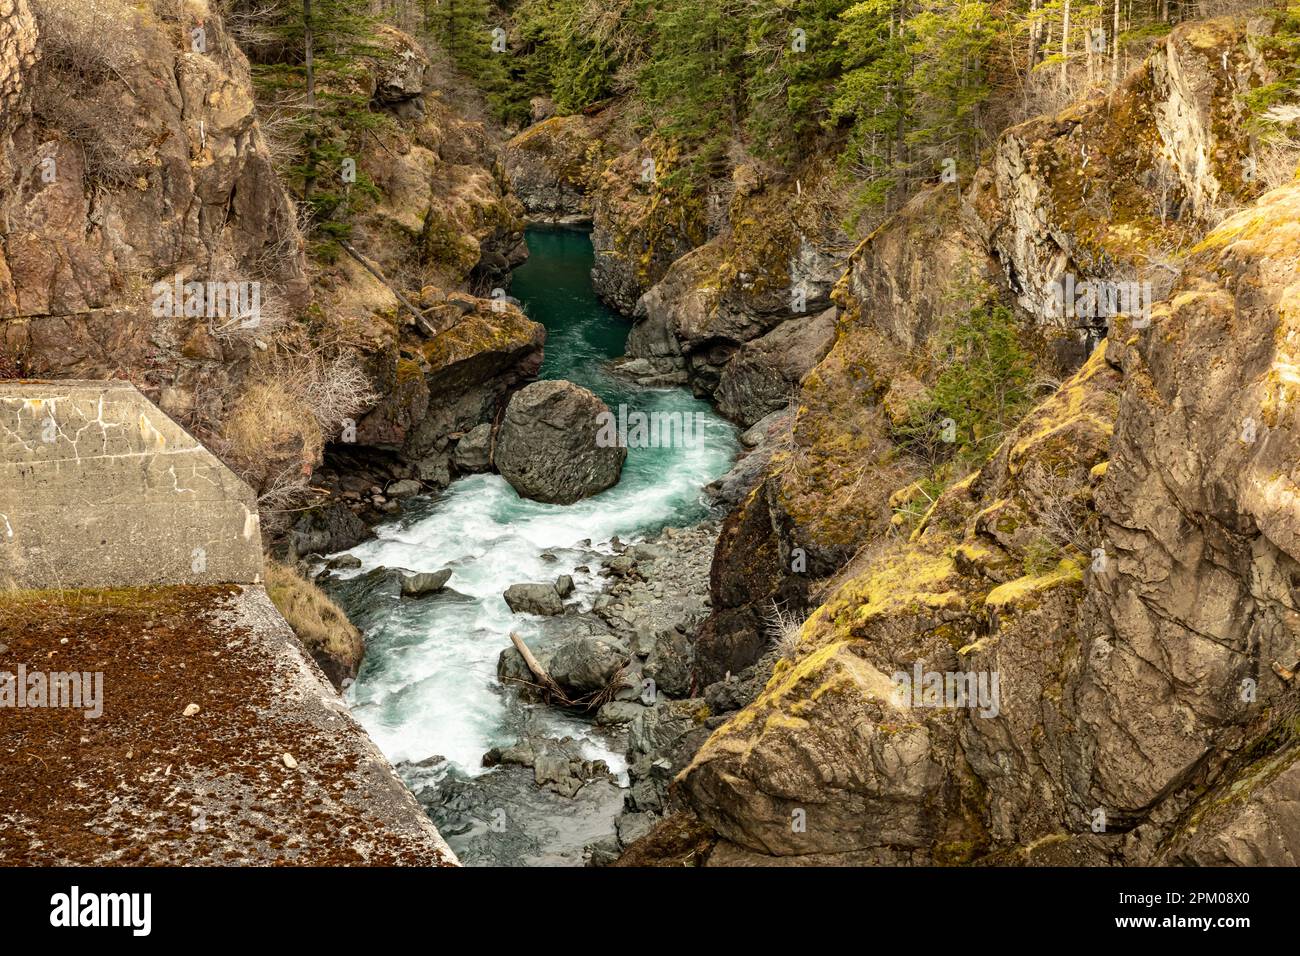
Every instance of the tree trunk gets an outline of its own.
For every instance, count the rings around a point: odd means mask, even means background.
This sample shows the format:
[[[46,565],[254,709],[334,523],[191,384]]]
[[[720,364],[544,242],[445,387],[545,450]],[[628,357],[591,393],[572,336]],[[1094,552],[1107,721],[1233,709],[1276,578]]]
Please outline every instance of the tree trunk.
[[[303,0],[305,86],[306,104],[309,114],[314,113],[315,101],[313,46],[314,45],[312,0]],[[304,197],[310,197],[315,178],[314,159],[315,135],[315,119],[309,119],[311,131],[308,136],[306,172],[304,176]]]
[[[1071,7],[1070,0],[1065,0],[1063,15],[1061,49],[1062,61],[1060,78],[1062,91],[1066,90],[1068,86],[1068,67]]]
[[[1111,64],[1111,87],[1118,86],[1119,80],[1120,14],[1120,0],[1113,0],[1113,10]]]
[[[1036,15],[1039,9],[1039,0],[1030,0],[1030,18],[1028,62],[1026,73],[1026,79],[1030,76],[1037,63],[1042,26],[1041,20]]]

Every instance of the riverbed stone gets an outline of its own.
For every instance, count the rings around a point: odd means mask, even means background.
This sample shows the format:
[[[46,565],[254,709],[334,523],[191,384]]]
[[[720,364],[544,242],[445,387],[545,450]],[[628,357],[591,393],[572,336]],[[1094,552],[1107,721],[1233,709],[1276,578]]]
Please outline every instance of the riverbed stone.
[[[546,583],[521,583],[512,585],[504,592],[504,598],[513,613],[526,613],[549,616],[562,614],[564,610],[563,602],[554,584]]]
[[[693,659],[693,647],[687,636],[673,627],[656,635],[652,649],[646,659],[644,667],[645,675],[655,681],[658,690],[672,697],[686,696],[690,691]]]
[[[435,572],[404,572],[401,577],[401,594],[405,597],[419,598],[441,591],[452,575],[452,569],[445,568]]]
[[[617,828],[619,842],[624,847],[649,834],[657,821],[653,815],[648,813],[632,813],[623,815],[618,819]]]
[[[597,712],[596,719],[598,724],[608,726],[628,723],[633,720],[646,710],[645,706],[637,701],[612,700],[601,706]]]
[[[581,694],[599,692],[607,687],[627,662],[629,654],[625,643],[611,636],[583,635],[567,642],[555,649],[551,662],[551,676],[563,686]]]
[[[400,499],[410,497],[419,494],[423,489],[421,483],[414,479],[402,479],[391,484],[386,492],[389,499]]]
[[[589,390],[565,381],[540,381],[523,388],[511,399],[498,433],[495,460],[499,472],[522,497],[554,504],[570,504],[609,488],[618,481],[628,451],[622,447],[602,447],[598,440],[602,424],[610,413],[608,406]]]
[[[452,456],[452,461],[458,471],[465,474],[472,474],[490,471],[492,464],[492,425],[485,423],[477,426],[470,430],[458,441]]]

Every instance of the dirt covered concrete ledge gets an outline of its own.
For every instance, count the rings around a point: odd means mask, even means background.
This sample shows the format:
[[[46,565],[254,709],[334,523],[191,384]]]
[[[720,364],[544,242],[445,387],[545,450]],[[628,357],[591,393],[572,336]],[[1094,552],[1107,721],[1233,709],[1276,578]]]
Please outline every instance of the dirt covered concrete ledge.
[[[0,592],[0,671],[102,673],[102,716],[87,720],[85,708],[0,706],[0,865],[456,865],[456,858],[390,766],[305,656],[262,588],[221,585],[105,590]]]

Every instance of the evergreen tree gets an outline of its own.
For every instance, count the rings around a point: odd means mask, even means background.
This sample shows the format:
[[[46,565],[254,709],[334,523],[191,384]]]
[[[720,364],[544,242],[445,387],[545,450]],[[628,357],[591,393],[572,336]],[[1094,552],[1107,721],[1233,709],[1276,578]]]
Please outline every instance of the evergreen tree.
[[[474,81],[485,94],[498,117],[504,119],[516,119],[520,101],[512,89],[510,38],[507,19],[487,0],[426,0],[428,14],[426,19],[432,32],[459,68]]]
[[[850,5],[851,0],[798,0],[794,4],[763,0],[751,22],[746,54],[747,126],[757,152],[783,160],[806,153],[809,142],[819,134],[830,116],[831,102],[844,65],[843,50],[836,46],[840,16]]]
[[[267,28],[280,40],[281,57],[253,63],[253,75],[263,101],[293,117],[289,127],[291,162],[286,171],[290,184],[309,207],[320,245],[319,252],[327,258],[332,254],[333,241],[350,233],[350,219],[361,206],[377,197],[377,191],[363,169],[345,167],[345,160],[356,160],[362,133],[383,121],[370,110],[364,58],[377,52],[370,40],[376,22],[367,15],[356,13],[350,0],[301,0]]]
[[[908,150],[907,123],[911,108],[911,48],[905,31],[909,15],[908,0],[861,0],[844,12],[837,42],[842,51],[846,68],[830,110],[833,119],[850,124],[849,144],[842,157],[850,172],[863,182],[857,197],[861,206],[892,208],[907,188]]]
[[[684,171],[693,177],[705,173],[723,157],[727,143],[737,128],[743,95],[743,67],[748,9],[741,0],[681,0],[652,9],[653,33],[648,60],[637,75],[649,122],[662,134],[684,145],[692,161]]]

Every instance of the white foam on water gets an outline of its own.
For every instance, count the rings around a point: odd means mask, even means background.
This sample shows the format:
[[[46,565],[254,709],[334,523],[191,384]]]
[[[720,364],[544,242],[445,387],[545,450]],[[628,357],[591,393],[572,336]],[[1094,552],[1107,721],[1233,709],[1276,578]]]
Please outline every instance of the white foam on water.
[[[363,562],[356,575],[381,566],[419,571],[454,570],[447,587],[473,599],[459,604],[442,596],[402,603],[368,634],[367,663],[348,695],[354,714],[392,762],[419,761],[440,754],[468,773],[481,772],[481,757],[489,748],[515,742],[506,725],[505,694],[496,677],[496,663],[513,629],[526,637],[538,633],[537,617],[511,614],[501,595],[512,583],[553,580],[560,574],[574,575],[578,598],[588,607],[601,579],[574,570],[581,564],[598,571],[600,546],[615,536],[631,542],[668,524],[697,519],[703,514],[701,488],[728,470],[736,451],[735,429],[709,411],[703,438],[691,447],[631,450],[620,483],[602,494],[563,507],[521,499],[500,475],[478,475],[458,480],[413,520],[402,520],[377,528],[378,537],[350,551]],[[592,736],[588,724],[554,711],[536,715],[550,733],[583,739],[589,757],[605,759],[616,773],[624,769],[625,761]],[[644,392],[639,408],[695,411],[707,408],[681,390]],[[558,560],[546,562],[541,553],[550,550]],[[594,544],[591,549],[578,546],[586,538]]]

